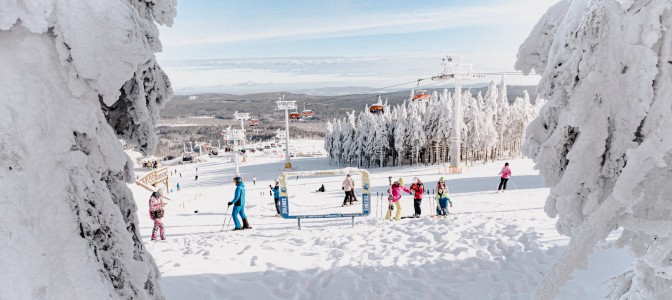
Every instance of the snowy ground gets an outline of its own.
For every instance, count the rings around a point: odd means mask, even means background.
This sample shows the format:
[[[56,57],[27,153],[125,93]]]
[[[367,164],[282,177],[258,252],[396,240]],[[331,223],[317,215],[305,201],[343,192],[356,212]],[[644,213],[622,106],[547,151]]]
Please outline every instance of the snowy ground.
[[[131,185],[140,208],[141,232],[162,273],[162,285],[168,299],[379,299],[436,299],[530,299],[543,274],[560,258],[568,240],[555,232],[553,219],[548,218],[542,210],[548,191],[529,160],[511,160],[513,175],[507,193],[495,194],[501,162],[471,167],[461,175],[439,175],[437,166],[370,169],[374,196],[372,203],[373,211],[369,217],[357,218],[354,229],[349,219],[302,220],[302,230],[297,230],[297,222],[274,217],[275,211],[268,187],[280,172],[282,161],[276,156],[256,155],[240,167],[247,184],[247,214],[253,229],[240,232],[221,231],[223,220],[228,220],[226,202],[231,200],[234,187],[232,183],[233,164],[216,159],[203,163],[173,168],[183,175],[171,176],[171,185],[179,182],[183,190],[169,194],[173,201],[169,204],[164,220],[168,237],[166,242],[149,242],[152,224],[146,213],[149,192]],[[387,189],[387,176],[403,177],[408,186],[413,176],[421,177],[427,188],[433,189],[439,177],[445,176],[455,205],[447,219],[430,218],[429,201],[423,201],[423,217],[392,222],[381,220],[375,195]],[[625,249],[608,249],[604,247],[591,256],[587,271],[578,271],[560,293],[560,299],[595,299],[604,297],[611,277],[622,271],[632,260]],[[356,211],[362,206],[342,207],[341,177],[291,179],[288,185],[290,206],[312,213]],[[321,170],[335,168],[323,157],[295,159],[294,164],[301,170]],[[402,201],[403,216],[413,214],[412,197],[405,195]],[[318,141],[301,141],[300,145],[310,149]],[[328,193],[313,193],[324,182]],[[199,180],[193,180],[198,165]],[[250,179],[257,177],[256,186]]]

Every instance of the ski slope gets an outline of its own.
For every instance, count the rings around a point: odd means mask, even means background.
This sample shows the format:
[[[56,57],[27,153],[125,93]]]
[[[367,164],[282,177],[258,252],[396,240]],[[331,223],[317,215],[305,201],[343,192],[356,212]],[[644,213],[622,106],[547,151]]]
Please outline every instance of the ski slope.
[[[353,228],[350,219],[303,220],[298,231],[296,221],[273,217],[275,210],[269,187],[280,172],[283,163],[278,157],[259,155],[250,158],[240,169],[247,186],[247,215],[253,229],[238,232],[222,231],[223,222],[229,220],[226,203],[232,199],[234,187],[232,182],[233,164],[216,158],[204,163],[174,167],[180,174],[171,177],[171,185],[180,182],[182,190],[168,195],[173,200],[167,207],[164,221],[168,239],[162,242],[149,242],[152,224],[147,214],[148,191],[131,185],[138,205],[141,230],[146,247],[152,253],[162,274],[162,287],[168,299],[437,299],[532,299],[536,287],[564,250],[569,240],[555,232],[554,220],[544,215],[543,206],[548,192],[529,159],[510,160],[513,175],[506,193],[495,193],[499,180],[497,174],[503,162],[477,165],[458,175],[439,175],[437,166],[370,169],[373,194],[371,216],[357,219]],[[387,221],[381,219],[376,194],[387,190],[387,176],[402,177],[408,187],[413,176],[418,176],[428,189],[434,189],[439,176],[445,177],[454,205],[446,219],[429,218],[429,200],[423,200],[423,218]],[[561,290],[560,299],[595,299],[604,297],[611,278],[626,268],[633,261],[626,249],[611,249],[605,244],[591,256],[587,271],[575,272],[573,279]],[[362,205],[342,207],[341,177],[331,176],[314,178],[291,178],[288,183],[290,210],[297,207],[302,213],[357,212]],[[298,171],[333,169],[326,157],[293,159]],[[412,197],[405,194],[402,199],[402,217],[413,214]],[[325,184],[327,193],[315,193],[321,184]],[[301,141],[307,147],[319,141]],[[193,180],[198,166],[199,180]],[[251,180],[254,175],[258,179],[255,186]],[[362,186],[355,178],[357,189]]]

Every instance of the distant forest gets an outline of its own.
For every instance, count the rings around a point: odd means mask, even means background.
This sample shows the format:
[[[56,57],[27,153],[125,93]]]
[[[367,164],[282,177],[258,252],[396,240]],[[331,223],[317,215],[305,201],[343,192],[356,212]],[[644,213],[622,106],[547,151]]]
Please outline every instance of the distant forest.
[[[290,138],[312,138],[319,139],[323,138],[326,122],[335,118],[342,118],[347,112],[364,110],[366,106],[376,102],[379,95],[392,106],[401,103],[409,98],[410,90],[390,93],[372,94],[357,94],[338,96],[318,96],[280,92],[242,95],[220,94],[177,95],[162,110],[161,115],[163,122],[169,124],[176,119],[187,119],[191,117],[215,117],[211,122],[200,123],[196,126],[166,127],[159,127],[158,133],[161,139],[161,144],[156,155],[176,155],[182,152],[184,142],[205,141],[214,141],[221,139],[220,132],[229,125],[239,127],[239,121],[233,120],[233,113],[236,111],[249,113],[261,121],[256,134],[248,130],[248,140],[255,141],[272,139],[278,129],[284,130],[284,120],[283,111],[276,110],[275,102],[284,95],[285,100],[297,101],[297,111],[301,112],[304,108],[315,112],[315,117],[304,122],[292,121],[290,125]],[[509,85],[507,95],[510,102],[523,95],[523,91],[527,90],[533,102],[537,97],[536,86],[513,86]],[[469,89],[475,97],[479,92],[485,93],[487,86]],[[444,88],[426,88],[431,93],[435,91],[441,93]],[[453,92],[453,88],[448,88],[449,92]],[[246,122],[246,130],[250,128]]]

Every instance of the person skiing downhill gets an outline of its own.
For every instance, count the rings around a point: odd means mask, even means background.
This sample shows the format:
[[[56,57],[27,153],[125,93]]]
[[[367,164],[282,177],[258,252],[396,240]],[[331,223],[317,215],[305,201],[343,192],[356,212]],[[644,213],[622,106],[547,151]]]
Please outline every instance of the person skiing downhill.
[[[403,186],[403,178],[400,178],[392,184],[391,189],[388,189],[387,193],[391,195],[391,201],[397,211],[396,211],[394,219],[398,221],[401,216],[401,206],[399,201],[401,200],[402,194],[404,191],[410,194],[412,194],[411,190]],[[391,215],[391,211],[393,207],[391,204],[388,208],[385,219],[390,221]]]
[[[452,202],[450,199],[447,188],[441,187],[440,186],[437,190],[436,197],[437,204],[436,208],[436,212],[438,216],[447,216],[449,212],[448,211],[448,204],[451,208],[453,206]]]
[[[499,173],[499,175],[501,175],[500,179],[500,183],[498,188],[498,192],[503,192],[503,190],[506,190],[506,186],[509,179],[511,175],[511,170],[507,161],[504,166]]]
[[[424,186],[420,179],[414,176],[413,181],[414,183],[411,184],[410,189],[414,194],[414,213],[413,217],[417,218],[420,217],[421,213],[421,207],[422,199],[424,191]]]
[[[246,215],[244,211],[245,201],[245,186],[243,182],[241,177],[236,177],[233,179],[236,186],[234,194],[234,198],[232,201],[228,202],[228,206],[234,205],[232,216],[235,226],[233,230],[252,229],[249,225]],[[243,223],[242,228],[237,216],[240,215]]]
[[[154,223],[151,239],[152,241],[156,240],[157,236],[157,232],[159,232],[161,240],[165,240],[165,233],[163,224],[162,220],[163,214],[163,208],[165,205],[163,202],[163,188],[159,188],[159,189],[151,194],[149,201],[149,215]]]

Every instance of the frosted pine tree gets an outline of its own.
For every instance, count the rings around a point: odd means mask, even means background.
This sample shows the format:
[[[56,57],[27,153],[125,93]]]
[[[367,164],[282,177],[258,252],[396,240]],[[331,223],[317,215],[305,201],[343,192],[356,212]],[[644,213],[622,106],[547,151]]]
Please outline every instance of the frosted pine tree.
[[[324,148],[326,152],[329,157],[329,164],[331,164],[332,158],[333,147],[334,129],[333,125],[331,121],[328,121],[327,124],[325,131],[324,140]]]
[[[407,139],[406,141],[407,133],[407,115],[405,107],[405,103],[395,109],[396,119],[394,123],[394,146],[397,153],[397,162],[398,166],[402,166],[404,158],[406,151]]]
[[[338,165],[340,165],[342,160],[341,161],[342,147],[342,131],[341,120],[337,120],[335,119],[333,125],[334,123],[333,135],[332,150],[331,152],[333,157],[336,161]]]
[[[538,292],[538,298],[552,298],[577,266],[585,266],[587,257],[596,244],[618,228],[622,229],[618,245],[629,247],[636,260],[629,271],[614,280],[610,299],[672,299],[672,236],[669,229],[672,225],[672,170],[672,135],[668,132],[672,125],[672,27],[672,2],[654,1],[563,1],[554,6],[544,15],[520,49],[516,68],[526,73],[535,70],[543,75],[539,87],[540,96],[548,100],[535,120],[528,127],[524,152],[534,159],[546,183],[552,188],[544,208],[549,216],[558,218],[556,228],[560,233],[572,236],[565,256],[546,277]]]
[[[422,103],[409,103],[408,117],[408,121],[406,131],[406,139],[410,148],[407,149],[411,152],[413,159],[412,163],[418,164],[420,159],[419,156],[420,151],[425,144],[426,140],[426,135],[423,127],[422,114],[422,106],[426,105]]]
[[[161,50],[157,24],[170,25],[175,14],[175,1],[100,0],[82,1],[3,1],[0,16],[0,63],[2,70],[0,112],[0,181],[2,185],[0,219],[0,268],[5,276],[0,276],[0,299],[162,299],[158,269],[141,240],[137,212],[146,213],[147,207],[137,207],[127,184],[134,181],[133,163],[124,152],[119,139],[138,146],[146,155],[153,153],[158,141],[153,130],[161,108],[172,96],[170,82],[156,62],[154,53]]]

